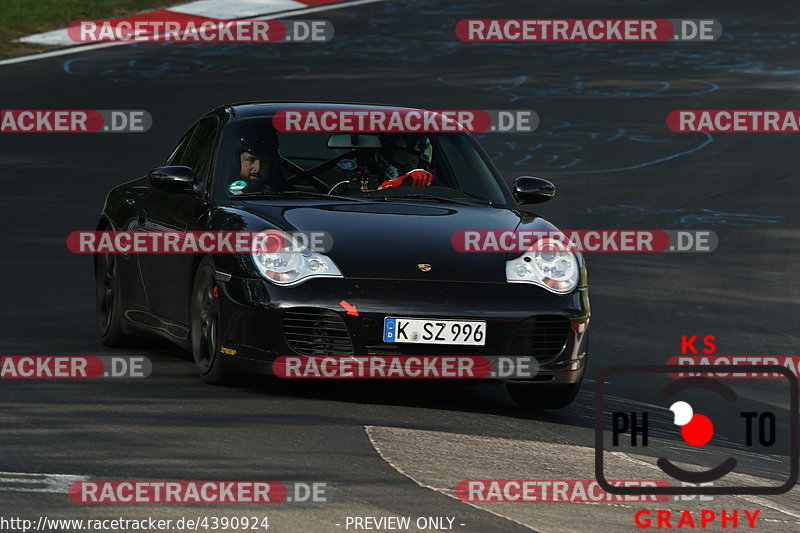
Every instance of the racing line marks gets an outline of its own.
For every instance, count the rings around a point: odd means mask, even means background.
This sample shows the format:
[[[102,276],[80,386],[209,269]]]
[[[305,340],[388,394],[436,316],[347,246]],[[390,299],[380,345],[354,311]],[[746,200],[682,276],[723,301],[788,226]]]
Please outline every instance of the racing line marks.
[[[382,430],[393,430],[402,431],[402,428],[391,428],[376,426],[363,426],[371,444],[380,457],[390,466],[399,473],[411,480],[419,486],[428,489],[444,494],[452,498],[456,499],[455,490],[451,488],[441,488],[432,486],[424,483],[408,473],[399,465],[384,453],[379,443],[378,433]],[[537,533],[537,531],[529,525],[519,521],[513,518],[491,510],[483,508],[470,502],[462,502],[477,509],[510,521]]]
[[[0,491],[27,492],[50,493],[67,493],[69,486],[74,482],[87,480],[90,478],[84,476],[61,474],[24,473],[12,472],[0,472]]]
[[[458,499],[452,488],[462,479],[478,479],[491,477],[509,479],[553,477],[552,457],[559,457],[558,477],[591,477],[593,452],[591,447],[548,441],[503,438],[480,435],[382,426],[364,426],[370,442],[383,460],[399,473],[421,486]],[[463,502],[476,508],[507,519],[530,529],[550,530],[562,517],[558,504],[538,504],[524,505]],[[582,512],[578,507],[572,517],[574,530],[601,520],[612,529],[616,526],[627,527],[630,521],[630,513],[638,504],[618,501],[615,505],[591,505],[591,511]],[[731,497],[744,499],[754,504],[769,508],[791,518],[784,521],[774,514],[763,518],[773,523],[790,524],[794,527],[778,527],[775,531],[791,531],[798,524],[796,511],[798,500],[797,494],[786,494],[778,501],[766,503],[748,496],[738,495]],[[628,479],[649,479],[658,468],[638,456],[611,452],[613,460]],[[734,478],[761,483],[767,479],[756,475],[737,473]],[[703,502],[674,501],[673,506],[698,506]]]

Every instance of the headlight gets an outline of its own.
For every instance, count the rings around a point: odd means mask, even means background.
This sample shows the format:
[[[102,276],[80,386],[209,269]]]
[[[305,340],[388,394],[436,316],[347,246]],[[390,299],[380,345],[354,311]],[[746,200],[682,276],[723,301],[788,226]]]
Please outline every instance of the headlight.
[[[558,240],[549,238],[544,238],[537,241],[533,249],[516,258],[506,262],[506,273],[507,281],[511,283],[532,283],[558,294],[565,294],[570,292],[577,286],[580,275],[580,268],[577,257],[564,243]]]
[[[259,273],[270,281],[278,285],[286,286],[296,284],[308,278],[315,277],[343,277],[341,272],[335,264],[332,259],[323,254],[315,252],[299,243],[288,234],[273,230],[266,232],[266,239],[262,240],[260,246],[255,246],[251,254],[254,263]]]

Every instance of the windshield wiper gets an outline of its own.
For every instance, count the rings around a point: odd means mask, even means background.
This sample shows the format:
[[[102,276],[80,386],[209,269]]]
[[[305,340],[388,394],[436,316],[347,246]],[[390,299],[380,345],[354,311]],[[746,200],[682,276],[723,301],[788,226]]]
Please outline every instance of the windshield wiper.
[[[379,199],[385,201],[390,201],[396,199],[403,200],[407,199],[414,200],[421,200],[436,201],[442,203],[450,203],[471,206],[488,207],[492,206],[491,202],[482,203],[441,197],[437,196],[418,193],[418,194],[397,195],[376,197],[372,197],[372,199]]]
[[[336,199],[363,202],[368,200],[356,197],[337,195],[332,195],[320,192],[302,191],[286,191],[284,192],[269,192],[247,193],[229,196],[230,199],[273,198],[298,197],[308,197],[317,198]]]

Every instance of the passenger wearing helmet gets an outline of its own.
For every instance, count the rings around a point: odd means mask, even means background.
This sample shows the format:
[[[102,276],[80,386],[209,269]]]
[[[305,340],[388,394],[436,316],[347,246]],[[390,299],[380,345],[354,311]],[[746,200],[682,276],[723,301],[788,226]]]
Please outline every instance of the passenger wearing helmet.
[[[277,137],[274,132],[260,128],[256,130],[243,132],[239,139],[236,154],[239,175],[233,179],[228,188],[232,194],[271,192],[278,192],[285,191],[288,187],[285,177],[280,170],[278,144]]]
[[[434,181],[435,177],[429,170],[432,157],[433,147],[425,134],[384,134],[381,139],[382,151],[377,160],[378,171],[384,180],[377,189],[383,189],[395,187],[405,184],[416,186],[428,186]]]

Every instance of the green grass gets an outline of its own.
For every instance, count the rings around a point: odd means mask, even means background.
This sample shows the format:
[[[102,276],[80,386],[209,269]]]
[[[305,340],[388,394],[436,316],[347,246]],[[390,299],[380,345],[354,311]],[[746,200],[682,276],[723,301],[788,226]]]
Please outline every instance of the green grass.
[[[28,35],[65,27],[73,20],[117,18],[129,14],[184,3],[184,0],[16,0],[0,0],[0,57],[10,57],[28,54],[48,49],[48,47],[13,42],[14,40]]]

